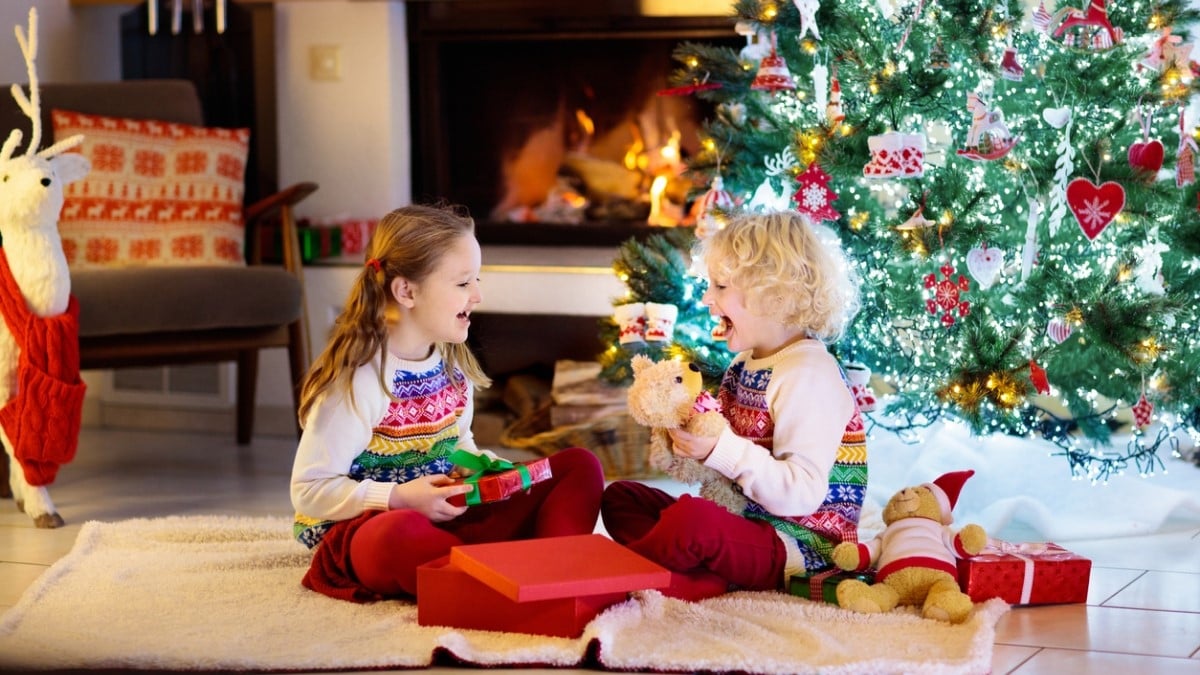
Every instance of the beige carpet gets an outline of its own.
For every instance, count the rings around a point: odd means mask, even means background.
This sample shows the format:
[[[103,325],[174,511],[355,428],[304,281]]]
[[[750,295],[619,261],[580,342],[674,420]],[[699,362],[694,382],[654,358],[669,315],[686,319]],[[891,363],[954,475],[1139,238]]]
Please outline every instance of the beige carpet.
[[[285,670],[407,668],[449,663],[447,655],[468,663],[492,666],[515,665],[585,666],[621,670],[690,671],[740,671],[752,673],[989,673],[995,622],[1009,608],[998,600],[979,605],[971,619],[959,627],[925,620],[906,610],[871,617],[781,594],[740,592],[700,603],[682,603],[648,590],[600,614],[577,640],[417,626],[415,604],[398,601],[361,605],[332,600],[303,589],[299,582],[310,556],[290,535],[290,522],[281,518],[174,517],[83,525],[73,550],[41,576],[0,620],[0,671],[21,668],[114,668],[196,670]]]

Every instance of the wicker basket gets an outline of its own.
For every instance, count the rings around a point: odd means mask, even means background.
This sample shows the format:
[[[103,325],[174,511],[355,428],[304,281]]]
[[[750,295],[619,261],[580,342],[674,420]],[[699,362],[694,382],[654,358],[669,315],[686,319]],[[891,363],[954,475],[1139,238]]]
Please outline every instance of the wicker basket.
[[[557,427],[551,427],[549,405],[538,408],[529,415],[519,418],[500,433],[500,442],[507,447],[528,450],[547,456],[568,447],[582,447],[591,450],[599,459],[608,480],[658,477],[664,475],[648,465],[649,430],[622,413],[609,414],[582,423]]]

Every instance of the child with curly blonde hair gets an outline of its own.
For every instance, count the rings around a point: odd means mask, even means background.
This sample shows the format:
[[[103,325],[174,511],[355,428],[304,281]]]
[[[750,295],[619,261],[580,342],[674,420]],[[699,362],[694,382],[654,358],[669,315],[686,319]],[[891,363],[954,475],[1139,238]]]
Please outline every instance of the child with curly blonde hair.
[[[674,454],[695,459],[731,479],[749,500],[742,514],[735,514],[710,501],[686,494],[677,499],[663,491],[634,481],[615,481],[604,492],[600,513],[610,537],[675,572],[667,595],[696,600],[735,588],[757,590],[784,589],[790,577],[831,566],[831,549],[840,541],[855,541],[867,477],[865,434],[860,412],[839,365],[825,345],[838,339],[858,308],[857,283],[832,233],[823,232],[797,212],[740,215],[699,245],[697,252],[710,282],[702,298],[735,356],[724,373],[717,397],[729,426],[717,436],[697,436],[682,430],[671,430]]]
[[[569,448],[549,457],[551,478],[503,501],[466,506],[448,501],[473,489],[454,481],[448,455],[456,449],[496,457],[489,451],[477,449],[471,430],[474,389],[491,383],[465,344],[472,310],[482,301],[480,289],[481,252],[471,219],[449,209],[415,205],[389,212],[379,223],[367,247],[366,259],[325,349],[312,366],[303,384],[299,415],[303,427],[290,482],[297,538],[315,551],[303,585],[335,598],[357,601],[416,596],[416,567],[441,557],[459,544],[592,533],[596,525],[604,479],[598,459],[585,449]]]

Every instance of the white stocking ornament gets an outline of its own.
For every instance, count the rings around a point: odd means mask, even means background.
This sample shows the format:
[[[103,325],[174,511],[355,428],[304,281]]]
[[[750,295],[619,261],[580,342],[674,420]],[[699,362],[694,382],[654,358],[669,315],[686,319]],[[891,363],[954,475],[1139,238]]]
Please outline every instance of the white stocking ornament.
[[[641,343],[645,341],[646,330],[645,303],[629,303],[624,305],[617,306],[614,311],[614,318],[619,328],[619,344],[626,344]]]
[[[646,340],[654,342],[670,341],[673,337],[679,309],[674,304],[651,303],[645,303],[646,323]]]

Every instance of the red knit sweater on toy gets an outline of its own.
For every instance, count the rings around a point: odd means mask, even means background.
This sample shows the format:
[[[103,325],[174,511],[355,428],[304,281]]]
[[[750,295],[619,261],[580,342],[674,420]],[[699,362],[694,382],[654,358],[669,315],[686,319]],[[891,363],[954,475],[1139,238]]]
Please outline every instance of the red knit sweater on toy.
[[[78,303],[74,296],[70,297],[66,311],[56,316],[40,318],[30,310],[10,270],[5,253],[0,247],[0,311],[20,351],[18,360],[14,395],[0,409],[0,424],[15,447],[14,454],[30,486],[44,486],[53,482],[60,466],[72,460],[76,452],[86,385],[80,379]]]

